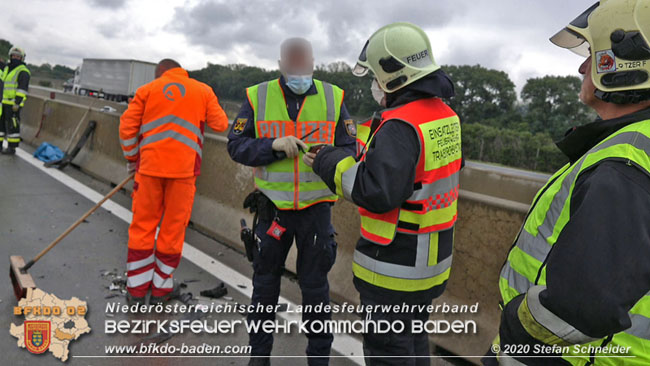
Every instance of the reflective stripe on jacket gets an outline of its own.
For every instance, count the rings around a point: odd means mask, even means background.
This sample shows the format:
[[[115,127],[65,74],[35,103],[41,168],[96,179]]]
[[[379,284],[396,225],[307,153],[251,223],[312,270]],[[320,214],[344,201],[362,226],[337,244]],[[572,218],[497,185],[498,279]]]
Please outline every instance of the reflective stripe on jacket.
[[[344,91],[331,84],[317,80],[313,81],[318,93],[305,97],[296,121],[292,121],[288,114],[284,95],[278,79],[256,85],[247,89],[248,98],[255,115],[255,133],[257,138],[278,138],[291,135],[303,139],[307,146],[319,144],[334,145],[336,125],[339,119]],[[322,179],[316,175],[310,167],[304,164],[301,154],[293,159],[286,158],[255,169],[255,184],[280,210],[299,210],[321,202],[334,202],[338,197],[332,193]]]
[[[167,71],[157,79],[139,88],[133,100],[120,119],[120,141],[124,155],[128,161],[138,161],[138,172],[152,176],[174,178],[183,178],[199,175],[203,152],[205,124],[218,132],[225,131],[228,127],[228,119],[212,89],[207,85],[188,77],[187,71],[180,68],[174,68]]]
[[[502,269],[499,281],[500,290],[503,301],[507,304],[521,294],[526,294],[517,311],[519,320],[528,334],[539,341],[549,345],[568,346],[576,344],[598,347],[604,343],[605,339],[595,339],[585,334],[544,307],[540,301],[540,293],[546,290],[546,262],[547,258],[571,217],[571,209],[570,204],[575,185],[581,174],[608,160],[622,160],[641,169],[650,175],[650,120],[633,123],[620,129],[592,148],[573,164],[568,164],[555,173],[544,187],[539,191]],[[618,365],[623,362],[627,365],[650,365],[650,292],[635,303],[628,314],[632,327],[613,335],[611,341],[607,342],[609,349],[614,346],[630,347],[630,352],[623,354],[632,357],[623,359],[612,357],[622,355],[617,353],[597,352],[593,354],[595,365]],[[568,347],[569,351],[562,354],[567,363],[575,365],[584,365],[593,356],[589,353],[577,353],[574,347]],[[507,355],[503,355],[502,365],[517,361]],[[603,200],[616,199],[616,197],[602,197]]]

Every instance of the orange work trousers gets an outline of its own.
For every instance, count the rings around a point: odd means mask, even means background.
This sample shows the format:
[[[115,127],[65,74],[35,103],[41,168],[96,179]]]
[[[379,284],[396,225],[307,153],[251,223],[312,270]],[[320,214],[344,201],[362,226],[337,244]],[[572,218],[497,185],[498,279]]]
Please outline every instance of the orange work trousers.
[[[195,193],[195,185],[196,177],[184,178],[166,178],[149,176],[136,173],[132,201],[132,208],[133,216],[129,231],[127,263],[127,288],[131,295],[137,297],[144,297],[151,287],[151,296],[164,296],[173,290],[173,281],[172,276],[180,261],[186,228],[189,222]],[[159,225],[160,227],[157,237],[156,232]]]

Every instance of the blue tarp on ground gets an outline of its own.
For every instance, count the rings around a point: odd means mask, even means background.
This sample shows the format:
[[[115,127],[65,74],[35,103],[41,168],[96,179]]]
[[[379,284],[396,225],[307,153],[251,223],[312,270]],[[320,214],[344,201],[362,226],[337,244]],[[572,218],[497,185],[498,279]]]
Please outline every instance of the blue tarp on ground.
[[[47,142],[43,142],[37,149],[34,153],[33,156],[42,161],[47,163],[48,162],[59,160],[63,158],[64,154],[58,147]]]

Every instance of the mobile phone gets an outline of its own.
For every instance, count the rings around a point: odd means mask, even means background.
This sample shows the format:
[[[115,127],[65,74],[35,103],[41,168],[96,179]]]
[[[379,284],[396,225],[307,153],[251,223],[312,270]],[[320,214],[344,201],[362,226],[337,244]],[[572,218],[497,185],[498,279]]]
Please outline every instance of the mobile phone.
[[[317,154],[322,148],[326,146],[325,144],[319,144],[317,145],[312,145],[309,150],[310,153],[315,153]]]

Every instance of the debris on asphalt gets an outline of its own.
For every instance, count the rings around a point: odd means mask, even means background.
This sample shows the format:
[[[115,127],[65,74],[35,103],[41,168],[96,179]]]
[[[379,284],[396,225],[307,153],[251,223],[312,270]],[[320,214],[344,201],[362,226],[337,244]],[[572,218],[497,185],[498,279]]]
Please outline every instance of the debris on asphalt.
[[[220,281],[220,284],[214,288],[213,289],[205,290],[201,291],[199,295],[212,298],[218,298],[222,297],[228,293],[227,288],[226,288],[224,283]]]
[[[178,296],[177,299],[181,302],[187,305],[193,297],[191,292],[186,292],[188,293],[183,293]]]
[[[116,274],[116,272],[112,271],[104,271],[101,275],[102,277],[111,276],[115,276]]]
[[[106,287],[109,291],[113,291],[121,293],[123,295],[125,295],[127,291],[126,288],[127,283],[125,278],[126,276],[126,272],[120,275],[117,268],[112,269],[114,270],[108,270],[104,269],[100,270],[100,276],[109,279],[110,283]],[[104,297],[107,299],[119,296],[119,294],[109,294]]]

